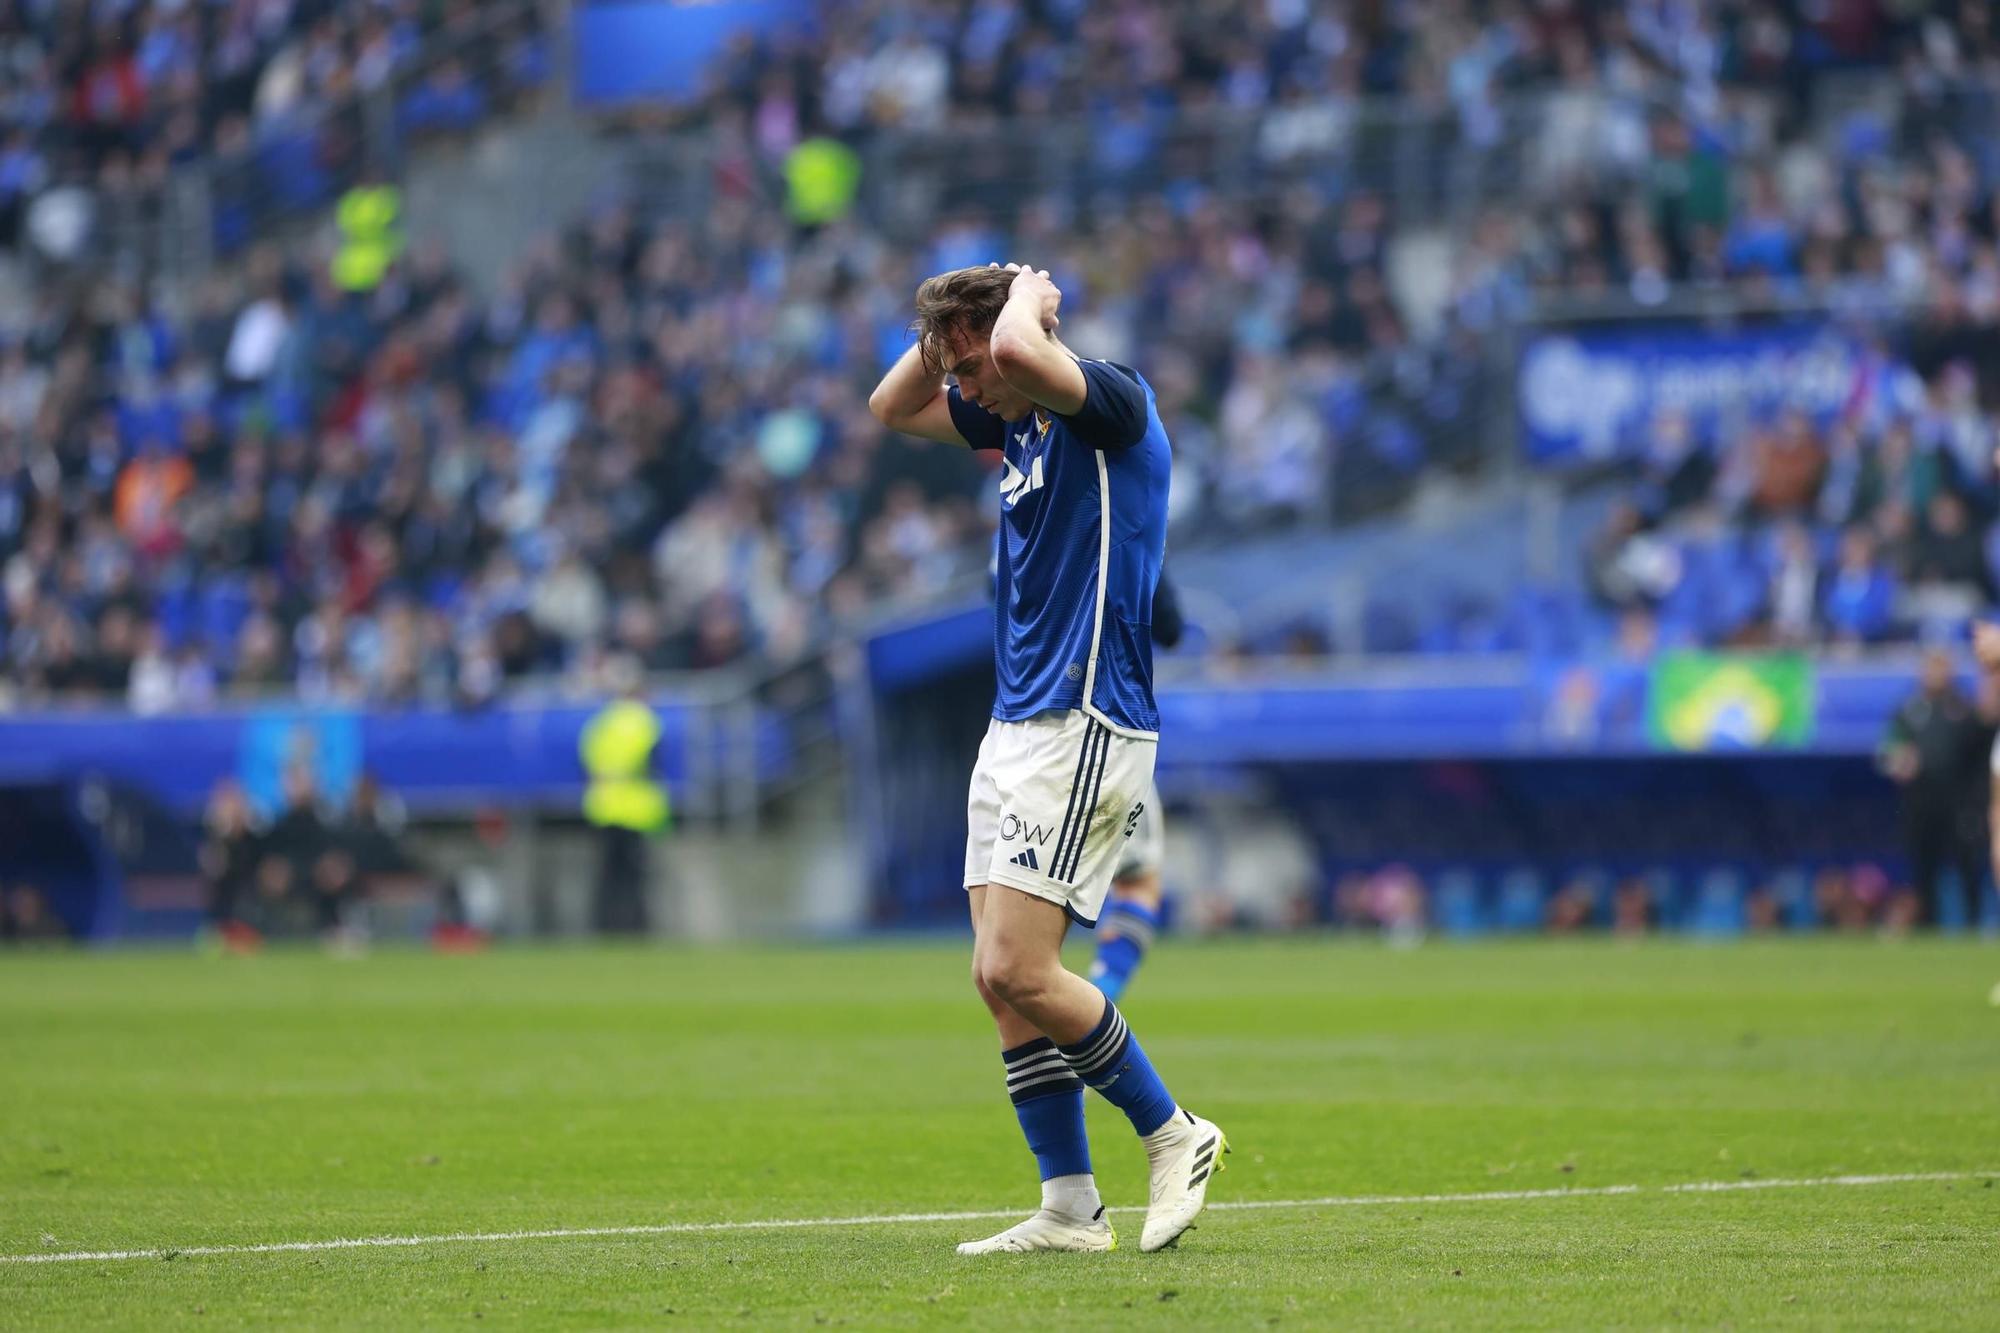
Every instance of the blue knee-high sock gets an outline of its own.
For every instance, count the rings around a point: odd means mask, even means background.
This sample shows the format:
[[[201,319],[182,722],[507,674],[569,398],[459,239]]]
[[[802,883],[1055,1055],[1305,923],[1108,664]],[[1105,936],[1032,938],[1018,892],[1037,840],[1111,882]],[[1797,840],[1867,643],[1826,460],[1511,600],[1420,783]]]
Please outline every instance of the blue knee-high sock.
[[[1085,1124],[1083,1083],[1070,1068],[1055,1043],[1044,1037],[1003,1052],[1009,1094],[1028,1145],[1036,1157],[1042,1180],[1087,1173],[1092,1171]]]
[[[1139,902],[1114,900],[1098,925],[1099,943],[1089,978],[1113,1002],[1121,997],[1150,946],[1159,923],[1159,912]]]
[[[1177,1106],[1114,1003],[1107,998],[1102,1017],[1096,1027],[1080,1042],[1059,1047],[1064,1058],[1079,1077],[1125,1113],[1140,1136],[1149,1135],[1167,1122]]]

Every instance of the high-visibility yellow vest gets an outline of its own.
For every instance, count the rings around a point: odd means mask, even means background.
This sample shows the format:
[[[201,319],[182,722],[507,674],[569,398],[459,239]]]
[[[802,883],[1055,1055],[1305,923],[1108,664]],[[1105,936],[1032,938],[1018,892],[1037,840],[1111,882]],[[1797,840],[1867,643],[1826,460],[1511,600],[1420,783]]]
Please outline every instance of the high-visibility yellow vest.
[[[336,220],[342,241],[332,263],[333,280],[346,292],[367,292],[377,287],[403,248],[400,227],[400,191],[392,185],[358,186],[344,193],[336,208]]]
[[[667,791],[650,776],[651,757],[662,731],[657,717],[646,704],[630,699],[610,702],[590,719],[580,735],[579,752],[588,780],[583,806],[587,819],[595,825],[653,832],[665,827],[670,813]]]
[[[783,167],[787,185],[787,207],[793,219],[811,225],[835,221],[846,215],[852,205],[861,176],[861,161],[854,151],[838,140],[820,137],[802,141],[788,154]]]

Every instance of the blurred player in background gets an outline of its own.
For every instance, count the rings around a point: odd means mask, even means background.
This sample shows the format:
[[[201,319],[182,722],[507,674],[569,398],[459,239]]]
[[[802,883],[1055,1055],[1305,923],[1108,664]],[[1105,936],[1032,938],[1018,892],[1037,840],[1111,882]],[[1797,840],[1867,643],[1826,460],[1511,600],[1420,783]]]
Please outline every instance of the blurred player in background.
[[[1113,1001],[1120,999],[1153,942],[1161,920],[1164,813],[1156,781],[1148,786],[1127,836],[1125,848],[1113,879],[1109,902],[1097,928],[1097,951],[1088,977]],[[1162,570],[1153,601],[1151,631],[1155,646],[1172,650],[1179,642],[1185,627],[1174,586]]]
[[[974,981],[998,1028],[1008,1091],[1042,1177],[1042,1208],[1026,1220],[988,1239],[959,1246],[963,1254],[1111,1250],[1116,1242],[1092,1173],[1082,1105],[1085,1082],[1126,1113],[1149,1155],[1151,1189],[1140,1249],[1151,1252],[1172,1244],[1192,1225],[1226,1144],[1217,1126],[1178,1107],[1112,1000],[1061,965],[1061,945],[1071,919],[1094,926],[1152,776],[1158,731],[1148,624],[1164,549],[1171,452],[1151,388],[1129,367],[1076,358],[1057,338],[1061,293],[1044,271],[991,264],[926,279],[916,294],[918,339],[871,394],[870,409],[887,427],[925,438],[1003,453],[995,606],[997,698],[970,784],[964,881],[975,931]]]

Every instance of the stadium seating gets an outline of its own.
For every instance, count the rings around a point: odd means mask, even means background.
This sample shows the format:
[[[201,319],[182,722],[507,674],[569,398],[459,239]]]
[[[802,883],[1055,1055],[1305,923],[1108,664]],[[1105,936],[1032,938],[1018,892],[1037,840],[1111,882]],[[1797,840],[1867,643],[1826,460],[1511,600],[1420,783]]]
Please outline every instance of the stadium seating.
[[[1222,31],[1204,6],[1104,10],[1056,4],[947,6],[914,23],[894,4],[859,5],[813,42],[746,43],[675,122],[678,132],[746,142],[763,168],[814,132],[872,146],[1109,106],[1125,126],[1086,166],[1133,183],[1124,209],[1073,215],[1042,199],[1001,221],[953,215],[910,245],[869,205],[826,227],[792,227],[726,192],[698,219],[600,209],[486,292],[421,243],[365,296],[260,250],[171,310],[141,281],[49,277],[36,304],[0,314],[0,662],[22,698],[117,697],[156,711],[279,689],[310,701],[479,699],[526,678],[590,685],[612,651],[664,670],[792,661],[858,618],[978,579],[986,540],[980,463],[883,437],[859,406],[924,271],[985,256],[1031,255],[1050,264],[1080,313],[1079,344],[1145,362],[1178,441],[1176,550],[1211,551],[1209,601],[1258,608],[1202,636],[1217,656],[1610,652],[1618,643],[1878,642],[1951,627],[1992,580],[1991,354],[2000,290],[1986,103],[1941,72],[1992,54],[1977,26],[1795,20],[1780,43],[1729,13],[1540,6],[1534,18],[1428,26],[1313,4],[1257,6],[1247,32]],[[275,139],[285,89],[306,100],[374,77],[423,44],[417,8],[298,5],[282,29],[246,29],[247,10],[147,8],[95,31],[28,23],[49,103],[0,171],[16,221],[57,158],[101,177],[121,157],[227,156],[238,115],[302,204],[325,200],[324,152]],[[1442,470],[1495,463],[1478,432],[1525,395],[1493,330],[1525,310],[1613,372],[1667,352],[1594,338],[1607,311],[1672,324],[1707,299],[1757,320],[1762,312],[1831,311],[1847,350],[1831,406],[1744,401],[1692,421],[1656,411],[1585,444],[1553,439],[1529,464],[1565,490],[1559,565],[1498,584],[1480,571],[1518,566],[1509,528],[1325,538],[1401,502]],[[1479,179],[1427,297],[1393,259],[1438,229],[1332,172],[1194,193],[1173,185],[1182,127],[1234,108],[1275,123],[1432,88],[1450,107],[1421,175],[1472,155],[1525,115],[1543,154],[1519,181]],[[399,104],[404,127],[461,128],[545,70],[531,28],[465,67],[430,66]],[[1312,546],[1377,589],[1346,614],[1315,605],[1258,606],[1256,564],[1229,552],[1272,540]],[[1134,43],[1158,57],[1085,81],[1076,52]],[[1906,56],[1938,74],[1938,96],[1899,95],[1886,66]],[[1836,70],[1883,93],[1844,111],[1822,95]],[[1556,182],[1574,204],[1538,223],[1522,204]],[[186,70],[238,72],[187,107]],[[1044,31],[1078,37],[1065,63],[1043,67]],[[1578,106],[1600,110],[1596,137],[1576,133]]]
[[[0,9],[0,43],[10,56],[0,146],[0,250],[33,240],[53,259],[81,258],[73,245],[35,222],[37,200],[49,198],[48,224],[76,203],[95,219],[97,259],[148,248],[138,235],[173,203],[177,178],[206,190],[211,246],[226,255],[286,214],[322,207],[364,171],[389,169],[411,138],[466,129],[547,82],[551,66],[542,8],[524,0],[334,3],[323,0],[195,4],[148,0],[110,6],[23,2]]]

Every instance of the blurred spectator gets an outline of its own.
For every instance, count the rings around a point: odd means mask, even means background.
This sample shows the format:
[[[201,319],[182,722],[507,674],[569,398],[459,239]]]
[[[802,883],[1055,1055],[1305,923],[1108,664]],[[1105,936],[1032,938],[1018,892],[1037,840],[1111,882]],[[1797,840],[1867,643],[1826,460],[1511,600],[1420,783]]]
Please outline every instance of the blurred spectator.
[[[1630,938],[1644,935],[1658,923],[1658,907],[1652,888],[1643,876],[1629,876],[1619,882],[1614,892],[1612,903],[1612,926],[1616,934]]]
[[[1943,872],[1955,868],[1970,905],[1977,902],[1984,886],[1986,850],[1985,821],[1988,755],[1993,743],[1993,727],[1956,686],[1952,655],[1934,648],[1924,655],[1918,691],[1894,714],[1878,755],[1882,770],[1902,788],[1904,834],[1911,865],[1911,882],[1918,899],[1921,924],[1937,924]]]
[[[1390,942],[1405,946],[1420,943],[1426,930],[1427,907],[1424,883],[1414,870],[1406,865],[1393,864],[1368,873],[1347,876],[1334,888],[1333,905],[1336,922],[1349,928],[1377,929]]]
[[[1907,928],[1911,913],[1905,904],[1915,901],[1910,897],[1898,898],[1886,874],[1878,866],[1858,865],[1853,867],[1829,866],[1820,870],[1814,879],[1812,896],[1818,921],[1845,931],[1856,932],[1878,925],[1898,929]]]
[[[358,869],[352,852],[343,845],[332,816],[321,799],[313,769],[306,763],[293,763],[284,770],[284,806],[260,841],[260,879],[267,895],[282,897],[299,910],[322,934],[330,936],[343,929],[360,890]]]
[[[1908,561],[1910,582],[1920,591],[1935,599],[1961,608],[1958,618],[1963,619],[1980,607],[1993,605],[2000,597],[1980,534],[1973,528],[1965,500],[1950,491],[1941,490],[1932,496],[1922,523],[1911,542]]]
[[[1643,473],[1638,492],[1642,509],[1657,521],[1667,519],[1709,498],[1716,476],[1715,456],[1695,439],[1685,413],[1663,411],[1655,417],[1648,439]]]
[[[1890,573],[1878,558],[1874,537],[1866,528],[1855,525],[1841,534],[1838,561],[1825,594],[1825,615],[1834,643],[1852,647],[1881,640],[1891,627],[1897,587]]]
[[[36,885],[23,883],[0,890],[0,944],[43,944],[68,940],[71,936],[66,922],[52,910],[45,893]]]
[[[1787,412],[1773,430],[1757,433],[1750,447],[1752,478],[1751,505],[1761,518],[1797,517],[1805,513],[1817,495],[1825,467],[1825,452],[1806,416],[1800,411]]]
[[[1774,642],[1794,646],[1810,643],[1817,637],[1822,599],[1819,559],[1811,535],[1803,525],[1793,522],[1780,529],[1778,536],[1778,552],[1771,578],[1769,596],[1770,618]]]
[[[408,870],[408,858],[401,845],[402,834],[407,824],[407,813],[400,799],[385,791],[374,774],[365,771],[358,777],[340,825],[340,834],[362,877],[375,877]]]
[[[203,834],[198,861],[207,887],[207,914],[209,925],[229,937],[231,933],[255,928],[251,917],[259,916],[255,882],[261,848],[253,810],[239,782],[225,778],[211,794],[203,820]]]
[[[1621,502],[1613,506],[1587,550],[1587,574],[1592,591],[1609,607],[1623,610],[1658,603],[1679,584],[1683,568],[1679,554],[1672,545],[1647,528],[1643,514],[1635,504]]]
[[[1571,934],[1591,926],[1596,915],[1596,897],[1595,886],[1588,877],[1579,876],[1565,883],[1550,896],[1544,908],[1543,921],[1544,929],[1550,934]]]
[[[179,545],[181,535],[176,524],[177,508],[194,482],[193,469],[184,457],[169,455],[159,439],[149,439],[141,444],[138,456],[122,468],[116,488],[115,509],[119,530],[138,556],[157,559],[168,555]]]
[[[353,863],[357,896],[375,902],[416,900],[435,904],[441,913],[450,911],[444,889],[412,853],[404,836],[409,817],[401,799],[384,789],[374,774],[363,770],[334,829],[335,840]]]

